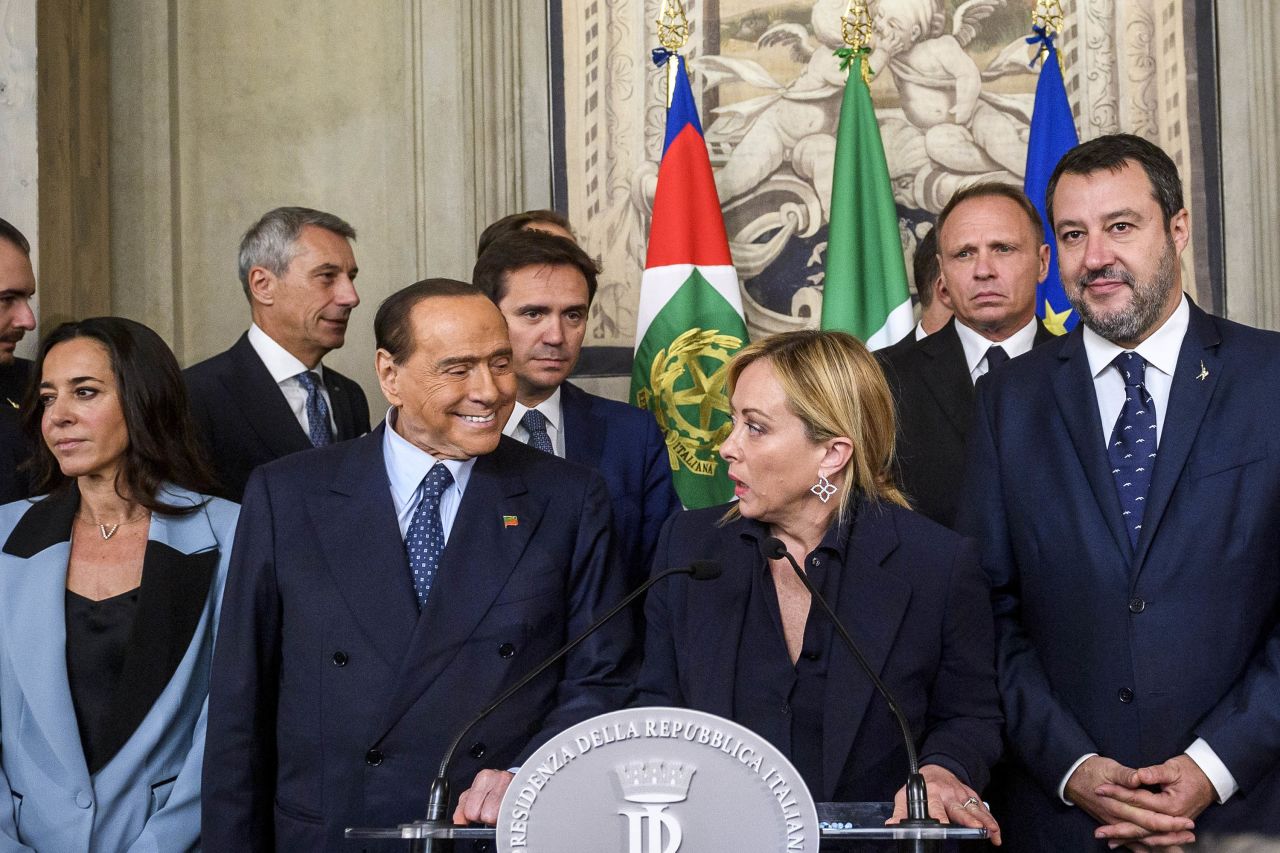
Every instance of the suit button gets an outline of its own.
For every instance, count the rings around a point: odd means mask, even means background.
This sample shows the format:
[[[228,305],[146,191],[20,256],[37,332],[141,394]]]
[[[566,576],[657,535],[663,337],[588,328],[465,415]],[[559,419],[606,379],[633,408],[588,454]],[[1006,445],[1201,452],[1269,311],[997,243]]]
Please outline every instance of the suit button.
[[[1134,693],[1131,689],[1126,687],[1127,688],[1121,688],[1118,693],[1120,701],[1127,704],[1132,702],[1134,698]]]
[[[486,745],[482,742],[477,742],[470,747],[469,754],[474,758],[479,759],[483,757],[487,750]]]
[[[507,642],[509,643],[504,643],[499,646],[498,651],[499,655],[503,658],[512,658],[516,653],[516,648],[514,644]]]
[[[1143,612],[1145,608],[1145,601],[1139,597],[1135,597],[1130,600],[1128,607],[1131,613],[1136,614]]]
[[[349,659],[347,654],[341,650],[333,652],[332,661],[335,666],[342,667],[346,665]]]
[[[77,791],[75,797],[76,806],[82,809],[89,809],[93,804],[92,798],[87,791]]]
[[[380,750],[373,748],[366,753],[365,760],[367,765],[372,766],[379,766],[383,761],[384,756]]]

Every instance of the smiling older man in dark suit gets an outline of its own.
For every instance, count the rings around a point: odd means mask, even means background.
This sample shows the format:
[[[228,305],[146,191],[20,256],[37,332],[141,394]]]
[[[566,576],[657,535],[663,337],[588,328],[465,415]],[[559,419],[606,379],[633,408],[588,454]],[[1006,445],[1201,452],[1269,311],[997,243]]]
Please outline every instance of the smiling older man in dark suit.
[[[343,851],[343,827],[393,825],[424,817],[432,775],[450,739],[469,718],[621,598],[622,573],[610,570],[609,499],[599,475],[501,435],[515,394],[511,347],[502,315],[479,291],[464,283],[434,278],[411,286],[384,301],[375,320],[380,387],[392,406],[386,422],[366,437],[277,461],[258,470],[249,482],[235,545],[212,675],[204,788],[204,850]],[[450,773],[453,790],[465,789],[455,819],[493,821],[512,768],[543,741],[571,724],[623,705],[628,695],[629,620],[624,612],[469,733]]]

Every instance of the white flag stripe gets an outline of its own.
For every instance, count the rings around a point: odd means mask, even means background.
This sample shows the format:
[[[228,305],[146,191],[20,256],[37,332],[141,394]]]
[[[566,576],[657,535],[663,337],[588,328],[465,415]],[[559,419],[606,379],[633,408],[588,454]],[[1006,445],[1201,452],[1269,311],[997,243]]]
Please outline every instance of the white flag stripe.
[[[633,349],[638,349],[655,317],[688,279],[695,267],[706,281],[724,298],[741,318],[744,314],[736,269],[733,265],[712,266],[684,264],[646,268],[642,277],[640,300],[637,310],[636,334]]]
[[[866,343],[868,349],[874,351],[897,342],[910,332],[915,326],[914,312],[909,297],[905,302],[894,308],[886,319],[885,324],[871,336]]]

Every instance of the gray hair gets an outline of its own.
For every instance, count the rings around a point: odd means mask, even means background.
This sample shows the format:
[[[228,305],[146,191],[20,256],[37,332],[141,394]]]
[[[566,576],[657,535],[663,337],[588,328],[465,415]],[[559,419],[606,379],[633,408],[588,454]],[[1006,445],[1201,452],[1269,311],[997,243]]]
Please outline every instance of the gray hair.
[[[277,276],[282,276],[297,253],[295,244],[303,228],[307,226],[316,226],[351,240],[356,240],[356,231],[349,223],[332,214],[304,207],[279,207],[265,214],[245,233],[240,243],[238,259],[239,275],[246,297],[250,299],[249,274],[252,267],[262,267]]]

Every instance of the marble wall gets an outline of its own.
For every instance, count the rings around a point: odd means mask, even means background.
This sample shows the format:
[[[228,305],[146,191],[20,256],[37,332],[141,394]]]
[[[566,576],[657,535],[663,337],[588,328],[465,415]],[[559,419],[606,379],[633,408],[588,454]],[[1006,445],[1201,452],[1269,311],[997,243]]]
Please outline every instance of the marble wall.
[[[0,216],[17,226],[32,241],[34,254],[38,260],[38,193],[36,55],[36,0],[0,0]],[[19,344],[18,355],[30,357],[34,351],[35,335],[29,335]]]

